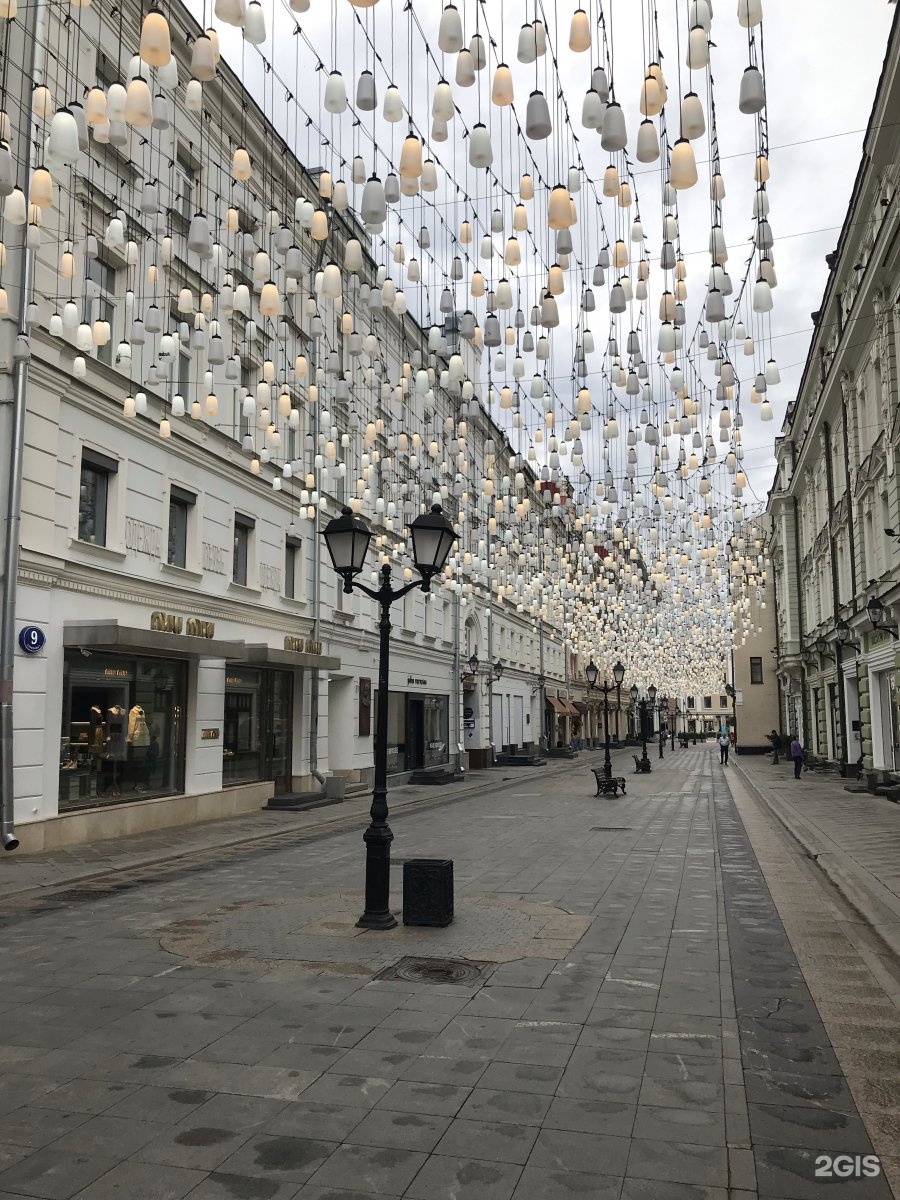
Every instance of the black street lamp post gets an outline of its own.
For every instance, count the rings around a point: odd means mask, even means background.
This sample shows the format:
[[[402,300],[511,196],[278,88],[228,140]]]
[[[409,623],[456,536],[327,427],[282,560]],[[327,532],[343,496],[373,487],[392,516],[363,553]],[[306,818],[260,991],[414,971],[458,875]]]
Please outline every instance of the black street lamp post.
[[[432,579],[442,571],[456,536],[440,507],[434,504],[429,513],[419,516],[410,526],[414,565],[422,578],[395,590],[391,586],[391,568],[389,563],[382,564],[380,587],[373,589],[355,580],[362,570],[372,534],[366,524],[347,507],[342,508],[342,515],[326,524],[323,534],[335,571],[344,579],[344,593],[351,593],[355,588],[377,601],[380,607],[378,697],[374,752],[374,784],[369,826],[363,836],[366,852],[365,910],[356,925],[363,928],[386,930],[398,925],[389,907],[390,875],[390,850],[393,834],[388,823],[387,785],[387,756],[390,635],[390,605],[416,588],[429,592]]]
[[[616,697],[617,695],[615,718],[615,737],[617,744],[620,742],[620,726],[619,726],[621,702],[621,680],[616,683]],[[623,679],[624,677],[624,667],[623,669]]]
[[[653,684],[647,690],[647,698],[642,698],[640,702],[641,718],[642,755],[638,769],[643,773],[651,773],[652,768],[647,751],[647,712],[651,714],[650,721],[655,707],[657,689]]]
[[[638,730],[637,726],[638,718],[638,702],[639,692],[636,685],[632,685],[629,692],[631,703],[631,712],[630,717],[632,729],[632,734],[637,741]]]
[[[725,690],[727,695],[730,699],[732,704],[732,726],[734,731],[735,745],[735,753],[737,753],[737,726],[736,703],[736,691],[734,687],[731,683],[726,683]]]
[[[659,723],[659,758],[664,759],[664,752],[665,736],[662,718],[664,710],[667,712],[667,697],[661,696],[658,703]]]
[[[585,676],[589,687],[602,692],[604,699],[604,728],[605,740],[604,777],[607,781],[612,779],[612,767],[610,753],[609,722],[609,714],[608,697],[613,690],[619,690],[625,673],[625,668],[621,662],[617,662],[613,668],[614,684],[609,684],[605,678],[602,685],[597,685],[598,669],[592,660],[585,669]]]

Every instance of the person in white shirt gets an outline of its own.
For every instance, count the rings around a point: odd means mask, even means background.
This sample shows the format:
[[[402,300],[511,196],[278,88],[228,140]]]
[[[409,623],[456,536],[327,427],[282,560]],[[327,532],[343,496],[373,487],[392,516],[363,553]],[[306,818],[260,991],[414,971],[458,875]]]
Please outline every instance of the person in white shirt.
[[[717,740],[720,750],[720,763],[723,765],[728,765],[728,761],[730,746],[730,738],[727,731],[721,730]]]

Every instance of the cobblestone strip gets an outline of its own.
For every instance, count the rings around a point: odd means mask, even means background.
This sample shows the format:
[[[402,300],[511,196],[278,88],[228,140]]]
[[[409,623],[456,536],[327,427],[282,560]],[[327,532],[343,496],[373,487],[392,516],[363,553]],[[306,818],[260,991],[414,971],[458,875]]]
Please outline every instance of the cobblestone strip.
[[[713,769],[717,822],[743,1067],[760,1196],[820,1197],[831,1189],[842,1197],[874,1200],[898,1193],[900,1178],[900,1026],[897,1009],[861,953],[847,935],[843,904],[738,781]],[[880,1156],[883,1177],[839,1180],[813,1177],[818,1155],[866,1155],[873,1151]]]

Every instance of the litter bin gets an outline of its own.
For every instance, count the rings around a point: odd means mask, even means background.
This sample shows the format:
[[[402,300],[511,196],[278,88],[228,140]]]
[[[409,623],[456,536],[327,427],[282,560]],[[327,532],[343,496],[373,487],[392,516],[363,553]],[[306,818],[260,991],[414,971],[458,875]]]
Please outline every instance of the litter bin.
[[[403,862],[403,925],[447,927],[452,921],[454,913],[453,861],[442,859],[420,859]]]

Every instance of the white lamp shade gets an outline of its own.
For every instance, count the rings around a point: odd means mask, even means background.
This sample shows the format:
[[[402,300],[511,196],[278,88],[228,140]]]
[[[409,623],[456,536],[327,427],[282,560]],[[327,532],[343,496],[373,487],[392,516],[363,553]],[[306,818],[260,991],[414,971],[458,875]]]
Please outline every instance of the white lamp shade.
[[[535,90],[530,94],[527,106],[525,132],[527,137],[531,140],[544,140],[549,137],[552,131],[552,123],[548,103],[542,92]]]
[[[601,146],[611,153],[625,149],[627,142],[627,131],[623,109],[617,102],[613,101],[607,104],[601,136]]]
[[[329,75],[325,85],[323,101],[323,106],[326,111],[335,114],[343,113],[347,109],[348,101],[343,75],[338,71],[333,71]]]
[[[461,18],[458,10],[454,5],[448,4],[444,9],[441,16],[438,33],[438,46],[445,53],[459,53],[463,48],[463,34]]]
[[[654,123],[649,119],[645,119],[639,126],[636,149],[636,156],[638,161],[648,163],[658,160],[660,152],[658,135]]]
[[[501,62],[496,69],[493,79],[491,97],[493,103],[498,106],[510,106],[514,100],[513,78],[510,69],[507,64]]]
[[[172,57],[171,48],[171,41],[168,23],[163,14],[157,10],[151,10],[144,18],[141,29],[140,48],[140,57],[147,65],[158,68],[166,65]]]
[[[584,52],[591,49],[591,31],[588,16],[584,9],[578,7],[573,14],[570,26],[569,47],[573,52]]]
[[[670,183],[675,190],[682,190],[690,188],[697,182],[698,176],[694,153],[690,142],[685,138],[679,138],[676,142],[672,152],[670,170]]]
[[[262,45],[266,40],[266,30],[264,10],[258,0],[250,0],[246,12],[243,25],[244,37],[249,44]]]
[[[681,135],[692,141],[702,137],[706,130],[705,120],[702,103],[699,96],[693,92],[688,92],[683,99],[681,106]]]
[[[484,124],[478,123],[472,129],[469,140],[469,164],[475,168],[489,168],[493,161],[493,153],[490,135]]]
[[[746,68],[741,79],[739,98],[739,108],[742,113],[750,115],[756,114],[764,108],[766,103],[764,81],[761,73],[757,67],[751,65]]]

